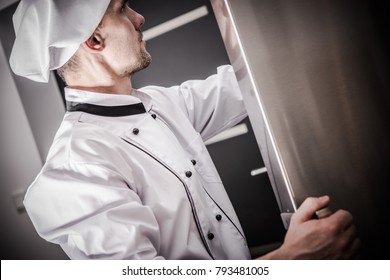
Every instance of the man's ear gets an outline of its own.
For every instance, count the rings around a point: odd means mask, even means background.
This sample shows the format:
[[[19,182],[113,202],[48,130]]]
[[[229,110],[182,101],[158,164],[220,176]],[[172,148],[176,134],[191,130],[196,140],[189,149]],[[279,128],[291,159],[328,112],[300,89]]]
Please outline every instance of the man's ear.
[[[90,37],[85,41],[85,45],[91,50],[96,51],[102,51],[104,48],[104,41],[100,34],[96,32],[94,32],[91,37]]]

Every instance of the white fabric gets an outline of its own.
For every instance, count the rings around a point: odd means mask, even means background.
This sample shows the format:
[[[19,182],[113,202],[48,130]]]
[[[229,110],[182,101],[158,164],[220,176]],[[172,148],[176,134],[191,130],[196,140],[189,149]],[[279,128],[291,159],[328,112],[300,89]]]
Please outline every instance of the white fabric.
[[[38,233],[46,240],[59,244],[71,259],[212,259],[249,259],[250,255],[241,226],[203,141],[242,120],[246,115],[238,85],[231,66],[218,67],[218,73],[203,81],[189,81],[171,88],[151,86],[136,90],[130,95],[112,95],[66,89],[66,96],[68,100],[99,105],[118,105],[144,103],[147,113],[122,117],[105,117],[79,112],[67,112],[56,136],[43,169],[29,188],[24,201],[28,213]],[[207,237],[209,233],[215,234],[211,241]],[[139,134],[133,134],[133,128],[138,128]],[[192,171],[192,177],[185,176],[188,171]],[[223,218],[219,221],[215,218],[218,214]],[[208,253],[204,241],[213,256]],[[190,160],[196,160],[195,166]],[[198,227],[202,233],[203,242]]]
[[[92,34],[102,19],[105,12],[111,0],[21,0],[13,17],[13,21],[16,37],[10,58],[10,66],[14,73],[38,82],[48,82],[50,70],[57,69],[66,63],[78,49],[81,43],[87,40]]]

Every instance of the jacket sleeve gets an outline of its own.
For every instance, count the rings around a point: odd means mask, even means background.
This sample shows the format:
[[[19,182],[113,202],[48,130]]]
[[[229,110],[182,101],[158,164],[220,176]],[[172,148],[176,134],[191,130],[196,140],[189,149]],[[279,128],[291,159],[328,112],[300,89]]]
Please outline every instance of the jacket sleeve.
[[[227,128],[233,127],[248,115],[244,106],[241,93],[233,69],[230,65],[224,65],[217,68],[217,74],[213,75],[202,81],[197,80],[193,80],[182,83],[178,88],[179,96],[183,99],[184,109],[194,127],[201,135],[204,141],[209,139]]]
[[[151,209],[142,204],[137,194],[129,188],[120,175],[100,165],[77,163],[71,163],[55,169],[42,172],[26,193],[24,203],[27,211],[39,235],[50,242],[59,244],[71,259],[164,259],[157,254],[160,242],[159,226]]]
[[[201,136],[203,140],[207,140],[226,129],[234,126],[247,116],[238,84],[233,69],[230,65],[219,66],[216,74],[210,76],[204,80],[190,80],[185,82],[180,85],[167,88],[152,86],[145,87],[140,90],[150,94],[154,101],[158,103],[164,112],[170,112],[165,116],[167,120],[176,116],[172,122],[180,121],[182,115],[187,118],[195,129]],[[180,113],[176,114],[177,109]]]

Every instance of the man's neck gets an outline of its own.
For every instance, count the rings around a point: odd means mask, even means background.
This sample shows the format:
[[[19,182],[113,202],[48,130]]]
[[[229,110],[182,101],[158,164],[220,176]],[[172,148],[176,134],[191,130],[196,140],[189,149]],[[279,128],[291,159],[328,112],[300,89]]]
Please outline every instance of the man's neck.
[[[108,79],[104,79],[97,81],[86,83],[71,83],[67,86],[70,88],[87,91],[91,91],[99,93],[112,94],[131,94],[132,88],[131,77],[125,77],[116,80]]]

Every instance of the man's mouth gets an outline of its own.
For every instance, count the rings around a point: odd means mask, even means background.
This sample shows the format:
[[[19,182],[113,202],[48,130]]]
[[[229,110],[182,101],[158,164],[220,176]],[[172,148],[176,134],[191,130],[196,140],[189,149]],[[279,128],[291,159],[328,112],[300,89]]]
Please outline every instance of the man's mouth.
[[[138,33],[139,31],[138,35],[140,43],[143,39],[143,34],[139,29]]]

